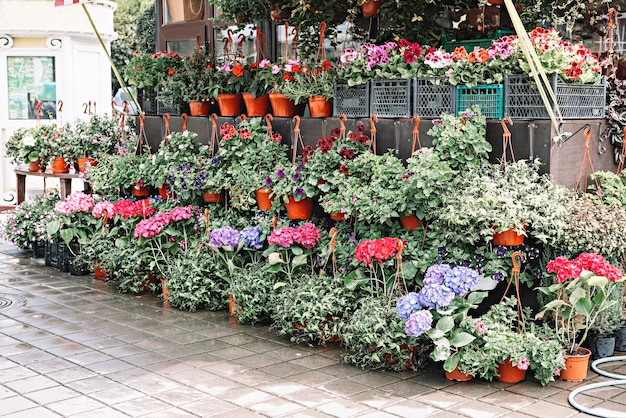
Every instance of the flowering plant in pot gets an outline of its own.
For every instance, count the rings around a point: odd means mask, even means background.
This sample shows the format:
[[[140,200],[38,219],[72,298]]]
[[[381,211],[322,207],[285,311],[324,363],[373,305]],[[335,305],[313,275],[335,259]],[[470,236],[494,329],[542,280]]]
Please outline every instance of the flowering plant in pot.
[[[168,72],[167,76],[157,97],[160,102],[177,106],[193,101],[206,101],[211,97],[210,91],[215,73],[209,54],[204,46],[200,46],[199,40],[196,48],[192,54],[183,57],[181,65],[179,69],[173,72]]]
[[[167,52],[146,53],[135,51],[129,62],[124,69],[124,75],[130,85],[134,85],[139,89],[156,87],[160,85],[169,77],[181,69],[182,59],[177,53],[171,51]]]
[[[485,363],[480,375],[489,380],[501,373],[500,366],[507,363],[511,366],[521,371],[532,369],[535,377],[545,386],[555,378],[565,366],[565,351],[557,339],[551,338],[549,330],[531,324],[528,320],[530,312],[527,308],[521,318],[517,310],[517,299],[513,297],[506,297],[499,303],[492,305],[489,311],[476,320],[474,325],[476,330],[483,342],[481,350],[484,355]]]
[[[461,84],[470,87],[477,85],[484,85],[501,84],[504,80],[504,74],[512,74],[521,72],[518,62],[518,54],[514,52],[517,38],[514,36],[506,36],[494,41],[489,48],[477,48],[470,52],[463,54],[463,50],[454,52],[459,63],[446,73],[451,84]]]
[[[332,130],[330,135],[319,139],[316,144],[313,154],[307,161],[307,165],[310,172],[310,181],[317,186],[319,193],[319,201],[325,212],[339,214],[346,217],[351,215],[348,210],[349,206],[344,204],[340,196],[340,191],[345,188],[350,172],[349,166],[351,161],[368,150],[370,146],[370,137],[364,133],[365,129],[364,125],[358,125],[355,132],[350,132],[342,139],[340,129],[336,128]]]
[[[316,96],[322,97],[329,101],[334,97],[334,83],[336,75],[336,71],[333,65],[330,61],[323,61],[319,68],[309,67],[304,67],[302,72],[295,73],[293,82],[283,83],[282,91],[287,97],[291,99],[297,104],[306,103],[309,98]]]
[[[601,313],[611,308],[619,299],[612,296],[624,279],[622,272],[597,253],[582,253],[572,260],[564,256],[560,256],[547,263],[547,273],[556,274],[555,283],[549,286],[542,286],[537,289],[552,298],[536,316],[546,321],[550,321],[560,342],[566,349],[568,354],[575,354],[586,339],[590,330],[596,323]]]
[[[406,321],[405,331],[407,335],[416,337],[425,334],[434,342],[434,348],[429,356],[435,361],[443,361],[444,371],[451,372],[457,368],[460,372],[472,376],[479,373],[484,363],[473,358],[473,347],[481,347],[482,341],[474,328],[474,321],[469,314],[470,310],[476,308],[488,293],[473,291],[480,279],[477,270],[462,266],[453,266],[446,264],[435,264],[428,268],[423,280],[423,287],[417,292],[411,292],[401,297],[396,304],[396,310],[401,319]]]
[[[102,221],[94,218],[91,212],[94,206],[94,202],[92,197],[82,192],[72,192],[65,200],[59,201],[55,204],[56,219],[48,223],[46,227],[47,233],[51,236],[58,234],[72,252],[76,253],[80,250],[80,246],[88,243],[95,231],[102,226]]]
[[[298,157],[294,164],[280,164],[276,165],[272,173],[266,177],[266,184],[272,191],[272,196],[274,196],[274,206],[280,207],[281,202],[288,202],[290,197],[297,201],[314,198],[317,194],[317,189],[315,184],[311,180],[311,173],[305,164],[307,160],[306,156],[312,154],[312,148],[304,150],[305,157]]]
[[[38,248],[44,248],[46,242],[49,237],[45,226],[55,218],[54,209],[55,204],[59,201],[59,197],[58,193],[51,193],[44,196],[38,195],[21,203],[12,211],[7,212],[1,224],[0,231],[0,237],[10,242],[22,250],[31,249],[34,251]]]
[[[12,163],[17,165],[36,161],[40,158],[42,167],[44,170],[48,160],[52,157],[50,146],[49,137],[53,135],[56,129],[55,125],[42,124],[31,128],[20,128],[13,132],[6,142],[5,147],[5,153]]]
[[[215,68],[209,89],[209,97],[217,98],[219,93],[232,94],[238,94],[245,90],[246,82],[244,65],[237,62],[225,62],[224,64],[215,66]]]
[[[217,155],[227,167],[225,175],[230,179],[230,195],[237,207],[249,209],[256,205],[255,191],[262,189],[272,189],[272,183],[271,176],[277,166],[288,166],[286,147],[281,144],[282,136],[277,132],[269,133],[261,118],[250,118],[240,122],[237,127],[227,123],[223,124],[220,128],[222,139]]]
[[[269,245],[263,254],[267,259],[269,267],[269,271],[280,274],[281,278],[276,284],[275,288],[281,287],[292,283],[296,277],[314,273],[313,269],[315,265],[313,257],[315,253],[314,249],[320,241],[321,235],[319,230],[312,222],[307,222],[297,227],[284,226],[274,229],[268,236],[267,241]]]
[[[169,135],[161,142],[158,150],[150,157],[147,169],[150,184],[156,187],[160,187],[168,183],[170,177],[176,173],[176,169],[184,164],[192,165],[197,163],[198,159],[195,141],[197,137],[196,133],[186,130],[182,132],[174,132]]]
[[[398,206],[397,211],[399,215],[414,215],[419,220],[426,220],[435,218],[443,203],[442,195],[446,192],[453,177],[453,171],[445,160],[442,160],[437,152],[431,148],[423,148],[415,152],[407,161],[407,167],[401,178],[401,191],[397,199]]]

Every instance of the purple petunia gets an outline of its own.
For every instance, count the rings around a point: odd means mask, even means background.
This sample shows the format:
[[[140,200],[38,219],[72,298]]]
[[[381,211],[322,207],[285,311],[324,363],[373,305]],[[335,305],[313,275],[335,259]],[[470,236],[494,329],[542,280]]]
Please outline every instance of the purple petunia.
[[[285,177],[285,174],[284,169],[281,168],[277,170],[276,173],[277,178],[279,178],[281,179]]]
[[[432,324],[433,318],[432,313],[428,310],[420,310],[412,313],[406,322],[405,327],[405,333],[409,336],[416,337],[428,331],[432,328]]]
[[[296,187],[294,191],[295,196],[298,197],[302,196],[304,192],[304,189],[301,187]]]

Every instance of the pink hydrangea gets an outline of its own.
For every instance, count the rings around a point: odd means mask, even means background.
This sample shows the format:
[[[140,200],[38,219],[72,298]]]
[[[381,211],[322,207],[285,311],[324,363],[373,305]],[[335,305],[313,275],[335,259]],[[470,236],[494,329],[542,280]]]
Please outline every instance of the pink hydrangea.
[[[319,241],[321,236],[318,228],[312,223],[308,222],[294,230],[293,238],[296,243],[307,249],[310,249],[316,246]]]
[[[55,208],[56,212],[66,215],[70,215],[76,212],[90,212],[94,206],[93,198],[89,195],[82,192],[74,192],[69,195],[64,201],[60,201],[55,204]]]
[[[114,204],[108,201],[100,201],[94,205],[94,207],[92,211],[92,215],[96,218],[102,218],[106,212],[108,219],[114,218],[115,214]]]
[[[278,228],[274,229],[268,238],[268,243],[271,245],[279,245],[283,247],[288,248],[293,244],[294,240],[294,228],[288,227]]]

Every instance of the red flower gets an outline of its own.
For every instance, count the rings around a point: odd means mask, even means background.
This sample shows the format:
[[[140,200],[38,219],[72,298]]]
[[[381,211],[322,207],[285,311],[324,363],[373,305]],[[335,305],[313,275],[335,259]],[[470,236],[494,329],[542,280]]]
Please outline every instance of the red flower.
[[[167,75],[170,76],[172,76],[175,72],[174,68],[169,68],[167,71]]]
[[[244,69],[243,65],[239,64],[236,64],[233,68],[232,70],[233,74],[237,77],[242,77],[244,73]]]

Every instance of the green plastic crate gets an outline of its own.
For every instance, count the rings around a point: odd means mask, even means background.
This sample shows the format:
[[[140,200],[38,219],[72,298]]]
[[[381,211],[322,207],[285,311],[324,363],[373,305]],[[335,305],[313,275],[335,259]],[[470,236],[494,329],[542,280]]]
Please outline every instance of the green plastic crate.
[[[484,38],[456,41],[453,34],[442,34],[442,45],[445,50],[449,52],[453,52],[458,47],[462,46],[469,52],[473,51],[476,48],[488,48],[492,45],[492,41],[507,35],[514,35],[515,31],[512,29],[501,29],[496,31],[493,38]]]
[[[479,85],[471,87],[462,85],[457,87],[457,112],[462,111],[473,105],[479,105],[484,115],[488,119],[502,119],[504,114],[504,87],[501,83],[494,85]]]

